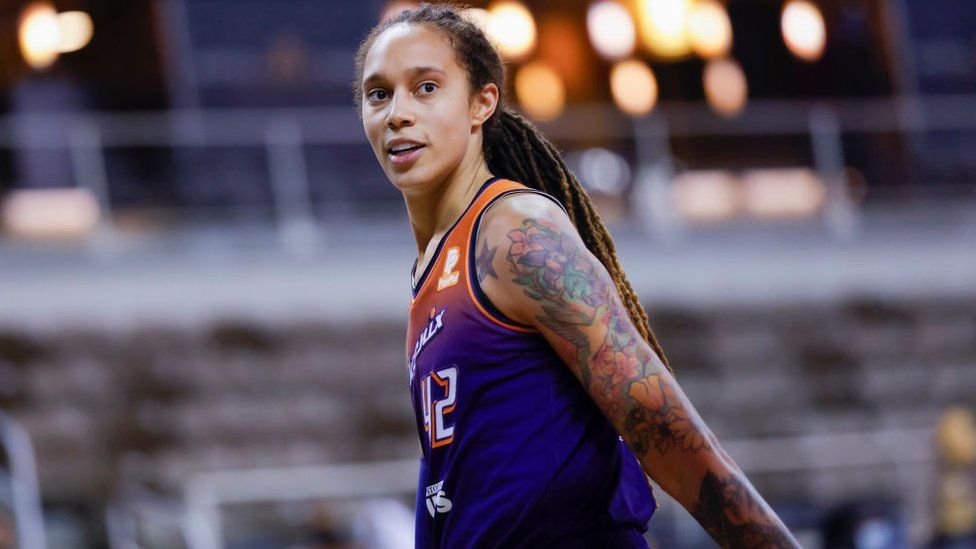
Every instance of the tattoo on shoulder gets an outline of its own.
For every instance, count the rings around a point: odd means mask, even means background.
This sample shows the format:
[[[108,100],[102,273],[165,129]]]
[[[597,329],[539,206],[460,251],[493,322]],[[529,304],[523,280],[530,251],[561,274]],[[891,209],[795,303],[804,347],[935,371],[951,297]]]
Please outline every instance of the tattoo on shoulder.
[[[569,344],[579,359],[579,365],[585,385],[595,382],[589,363],[591,344],[583,328],[598,323],[607,324],[611,318],[605,282],[598,277],[584,255],[569,238],[565,238],[555,224],[545,219],[525,218],[520,227],[509,232],[510,245],[507,257],[514,282],[523,287],[524,294],[541,304],[543,312],[537,319]]]
[[[626,415],[626,433],[641,455],[651,448],[664,453],[676,448],[695,452],[706,446],[706,441],[679,400],[672,384],[658,373],[650,371],[651,354],[642,338],[630,322],[630,316],[617,295],[614,283],[573,235],[564,235],[557,225],[547,219],[525,218],[520,227],[509,232],[510,245],[507,257],[514,282],[523,287],[524,294],[541,304],[542,312],[537,319],[562,339],[567,349],[575,356],[580,378],[591,393],[608,396],[601,404],[613,415]],[[603,341],[592,341],[585,330],[594,325],[602,325]]]
[[[576,359],[567,361],[607,415],[617,419],[617,426],[641,459],[653,450],[662,455],[670,453],[722,452],[713,437],[681,394],[676,382],[661,368],[653,364],[653,353],[630,321],[629,313],[618,296],[614,282],[574,234],[567,234],[548,219],[525,218],[519,227],[508,232],[509,248],[506,257],[512,279],[542,309],[536,319],[558,337],[549,340],[565,355]],[[708,470],[705,474],[692,514],[723,547],[797,547],[789,534],[743,476],[733,474],[723,478]]]
[[[478,282],[481,283],[487,276],[491,276],[497,280],[498,276],[494,269],[493,262],[498,246],[490,248],[488,246],[487,240],[483,240],[478,249],[476,260],[476,267]]]

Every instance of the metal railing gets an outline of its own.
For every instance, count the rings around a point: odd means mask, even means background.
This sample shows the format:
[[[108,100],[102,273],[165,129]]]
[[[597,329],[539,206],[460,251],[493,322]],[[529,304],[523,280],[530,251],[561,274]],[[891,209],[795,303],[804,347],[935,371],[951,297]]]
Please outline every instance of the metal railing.
[[[810,434],[776,438],[728,440],[722,444],[749,476],[767,474],[806,474],[859,471],[892,466],[898,479],[897,485],[880,487],[895,495],[907,518],[908,536],[913,546],[921,546],[930,536],[933,520],[932,500],[935,478],[934,430],[930,429],[884,429],[875,431]],[[222,515],[226,505],[326,499],[338,500],[414,494],[416,487],[417,459],[266,469],[216,471],[194,475],[187,479],[183,487],[181,535],[189,549],[218,549],[225,546]],[[111,547],[120,549],[132,546],[127,540],[134,539],[138,528],[127,516],[136,510],[118,502],[110,519]],[[681,531],[688,519],[679,505],[656,489],[661,510],[652,520],[671,521],[671,531]]]
[[[0,411],[0,444],[6,454],[10,469],[9,480],[11,484],[11,491],[18,547],[22,549],[45,549],[46,542],[34,449],[29,435],[26,430],[4,412]]]
[[[157,147],[179,150],[206,147],[262,147],[269,170],[269,187],[279,238],[288,250],[306,253],[318,241],[307,152],[309,146],[350,145],[368,146],[353,106],[310,108],[191,110],[116,113],[98,112],[15,114],[0,118],[0,147],[15,151],[64,151],[71,163],[73,180],[62,183],[87,188],[96,196],[105,216],[102,234],[113,233],[109,175],[106,166],[106,152],[114,148]],[[610,105],[574,106],[556,121],[544,125],[545,132],[556,141],[569,142],[581,139],[632,140],[637,151],[636,184],[648,186],[654,192],[665,192],[677,170],[671,144],[674,138],[717,136],[808,136],[813,167],[827,187],[827,199],[822,212],[825,228],[836,238],[848,238],[858,231],[858,210],[848,197],[843,142],[844,133],[893,132],[911,142],[918,134],[930,131],[976,130],[976,96],[942,96],[855,100],[789,101],[756,100],[736,119],[721,118],[699,103],[664,103],[649,117],[630,119]],[[658,225],[648,225],[660,239],[672,238],[681,222],[660,199],[641,210]]]

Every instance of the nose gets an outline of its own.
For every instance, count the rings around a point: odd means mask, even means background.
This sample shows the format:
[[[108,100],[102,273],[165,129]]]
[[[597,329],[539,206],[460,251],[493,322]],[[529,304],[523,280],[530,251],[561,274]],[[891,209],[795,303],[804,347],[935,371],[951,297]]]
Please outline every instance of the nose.
[[[392,130],[404,127],[408,127],[414,123],[414,113],[410,107],[408,99],[401,94],[397,94],[390,100],[386,121],[386,125]]]

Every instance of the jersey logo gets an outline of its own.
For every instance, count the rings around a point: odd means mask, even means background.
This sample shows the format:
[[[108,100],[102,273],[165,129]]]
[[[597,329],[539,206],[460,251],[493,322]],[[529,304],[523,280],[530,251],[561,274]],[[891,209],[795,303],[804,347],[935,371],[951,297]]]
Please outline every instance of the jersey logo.
[[[456,365],[432,372],[424,378],[421,384],[421,394],[424,418],[424,428],[428,434],[431,449],[453,443],[454,428],[452,412],[455,408],[457,394],[458,372]]]
[[[445,493],[442,489],[444,480],[431,485],[427,486],[425,491],[426,505],[431,518],[434,518],[437,513],[445,514],[451,510],[452,506],[451,500],[447,498]]]
[[[438,278],[437,292],[456,284],[459,280],[459,271],[455,270],[459,261],[460,255],[460,251],[458,246],[452,246],[446,250],[446,258],[442,275]]]
[[[443,329],[444,323],[443,318],[447,307],[443,307],[440,311],[436,311],[436,308],[431,308],[427,326],[421,331],[415,343],[414,349],[409,362],[409,373],[410,381],[412,384],[416,368],[416,360],[422,350],[433,337]]]

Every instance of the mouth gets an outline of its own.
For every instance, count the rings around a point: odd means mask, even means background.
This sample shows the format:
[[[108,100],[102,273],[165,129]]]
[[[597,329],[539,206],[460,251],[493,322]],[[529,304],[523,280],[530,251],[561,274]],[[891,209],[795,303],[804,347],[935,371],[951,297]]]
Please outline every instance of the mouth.
[[[403,144],[391,147],[387,150],[388,154],[396,156],[400,155],[404,155],[424,147],[424,145],[418,144]]]
[[[426,145],[416,144],[404,144],[391,147],[387,150],[388,156],[392,164],[396,167],[405,167],[413,163],[420,156]]]

